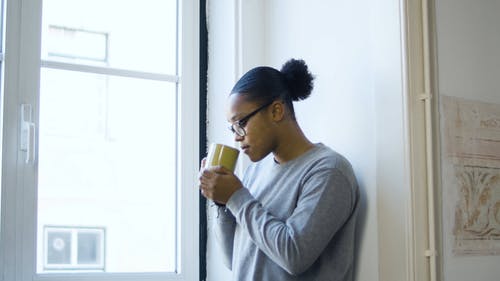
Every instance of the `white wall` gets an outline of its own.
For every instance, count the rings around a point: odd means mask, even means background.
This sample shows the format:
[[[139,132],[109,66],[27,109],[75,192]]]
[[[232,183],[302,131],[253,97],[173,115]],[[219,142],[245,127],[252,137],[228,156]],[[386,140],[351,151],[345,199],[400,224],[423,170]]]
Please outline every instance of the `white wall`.
[[[312,73],[316,75],[314,92],[309,99],[295,104],[298,121],[307,136],[314,142],[322,142],[344,155],[352,162],[362,193],[361,218],[359,224],[361,231],[358,248],[357,280],[374,280],[378,273],[378,250],[377,242],[376,179],[375,158],[376,154],[374,88],[371,42],[371,13],[372,5],[370,1],[268,1],[266,17],[267,21],[266,36],[266,58],[269,65],[279,68],[290,57],[303,58],[307,63]]]
[[[407,153],[408,149],[407,126],[405,92],[403,91],[402,50],[401,34],[402,26],[400,15],[401,11],[400,0],[377,0],[372,3],[371,37],[372,41],[370,46],[371,52],[375,112],[376,160],[375,166],[376,172],[376,185],[378,240],[378,255],[379,281],[395,281],[408,280],[411,273],[409,257],[410,253],[408,235],[410,195],[409,168]],[[369,274],[367,278],[359,280],[369,280]],[[368,199],[373,200],[373,196]]]
[[[253,66],[263,64],[279,68],[289,58],[303,58],[316,76],[314,91],[310,99],[295,104],[298,122],[312,141],[324,143],[346,156],[352,163],[362,191],[362,206],[358,239],[357,280],[379,280],[379,233],[390,233],[394,243],[381,250],[388,256],[392,254],[395,267],[389,279],[381,275],[380,280],[404,281],[406,270],[403,248],[406,242],[404,238],[405,217],[403,192],[397,192],[405,186],[403,103],[399,23],[399,0],[355,1],[325,0],[321,1],[278,0],[256,1],[209,1],[210,24],[209,37],[209,140],[232,142],[225,130],[225,117],[221,115],[226,96],[238,76]],[[212,234],[209,229],[208,262],[208,280],[230,280],[230,273],[223,268]],[[385,204],[385,217],[380,218],[377,214],[377,203]]]
[[[437,51],[438,63],[439,94],[448,95],[471,99],[475,99],[487,102],[499,103],[500,99],[500,57],[499,53],[500,47],[500,2],[493,0],[470,1],[466,0],[435,0],[436,4]]]
[[[444,95],[465,98],[471,100],[500,104],[500,28],[500,1],[436,0],[436,12],[438,81],[438,91],[440,95]],[[473,280],[490,281],[497,280],[500,273],[500,256],[477,256],[471,257],[455,256],[451,253],[453,238],[450,230],[453,226],[452,215],[453,206],[448,206],[443,202],[443,252],[443,263],[444,281],[466,281]],[[448,194],[442,194],[445,199]]]

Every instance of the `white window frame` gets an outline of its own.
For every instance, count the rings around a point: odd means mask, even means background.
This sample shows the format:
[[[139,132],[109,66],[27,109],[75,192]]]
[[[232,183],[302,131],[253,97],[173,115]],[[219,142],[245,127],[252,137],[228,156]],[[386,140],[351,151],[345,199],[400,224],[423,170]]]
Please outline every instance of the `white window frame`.
[[[199,0],[178,0],[181,21],[178,33],[179,51],[179,77],[165,76],[161,75],[152,77],[151,73],[138,72],[119,69],[79,66],[64,64],[67,69],[83,71],[94,71],[99,73],[162,80],[177,79],[179,92],[178,99],[179,114],[178,119],[178,205],[178,257],[176,273],[79,273],[36,274],[36,228],[37,194],[36,188],[37,174],[37,162],[25,164],[26,153],[19,150],[19,129],[21,104],[33,104],[35,125],[38,126],[38,102],[40,66],[49,67],[54,65],[50,62],[40,62],[42,1],[38,0],[4,0],[5,10],[5,40],[3,120],[2,175],[0,254],[0,281],[81,281],[85,280],[114,281],[159,281],[178,280],[193,281],[199,279],[199,193],[196,187],[199,153],[199,94]]]
[[[43,269],[49,271],[80,270],[94,270],[101,271],[105,270],[105,245],[106,241],[105,234],[105,228],[101,227],[55,226],[46,225],[42,227],[44,232],[43,235]],[[64,232],[70,234],[71,238],[71,244],[70,248],[71,260],[70,264],[52,264],[48,262],[49,248],[49,234],[53,232]],[[99,243],[100,248],[96,249],[98,254],[98,262],[90,264],[82,264],[78,263],[78,256],[79,244],[78,235],[81,233],[92,233],[98,235]]]

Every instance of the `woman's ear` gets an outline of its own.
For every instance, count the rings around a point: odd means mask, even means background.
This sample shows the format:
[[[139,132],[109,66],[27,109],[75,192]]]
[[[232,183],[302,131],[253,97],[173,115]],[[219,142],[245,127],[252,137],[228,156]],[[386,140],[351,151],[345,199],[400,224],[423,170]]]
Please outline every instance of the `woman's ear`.
[[[282,120],[284,118],[285,114],[285,106],[283,102],[281,101],[274,101],[271,105],[272,111],[272,115],[273,121],[278,122]]]

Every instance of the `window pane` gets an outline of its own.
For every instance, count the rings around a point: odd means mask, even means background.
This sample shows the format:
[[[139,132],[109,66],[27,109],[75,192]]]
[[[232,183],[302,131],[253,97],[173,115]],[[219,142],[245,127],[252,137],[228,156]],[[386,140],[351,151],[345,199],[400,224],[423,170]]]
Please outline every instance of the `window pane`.
[[[100,227],[106,230],[106,242],[104,258],[105,272],[174,272],[176,256],[176,87],[174,83],[117,77],[42,68],[41,74],[38,189],[38,272],[43,271],[43,263],[44,227],[52,225],[71,227]],[[72,263],[92,263],[96,258],[95,250],[97,241],[88,236],[73,237]]]
[[[100,245],[100,240],[97,233],[86,232],[88,233],[82,232],[84,233],[78,233],[78,248],[77,259],[78,257],[77,264],[99,264],[99,251],[101,247]]]
[[[71,264],[71,232],[52,232],[47,234],[47,265],[58,265]]]
[[[155,72],[174,75],[176,70],[176,25],[177,19],[176,0],[145,0],[141,1],[123,0],[43,0],[42,59],[105,66],[151,72]]]

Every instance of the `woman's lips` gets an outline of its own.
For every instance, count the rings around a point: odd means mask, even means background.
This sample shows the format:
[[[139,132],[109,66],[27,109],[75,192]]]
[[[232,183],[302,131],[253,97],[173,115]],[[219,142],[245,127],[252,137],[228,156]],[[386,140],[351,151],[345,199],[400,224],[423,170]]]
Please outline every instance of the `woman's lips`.
[[[242,147],[241,145],[241,150],[245,151],[244,152],[248,151],[249,147],[248,145],[243,145]]]

